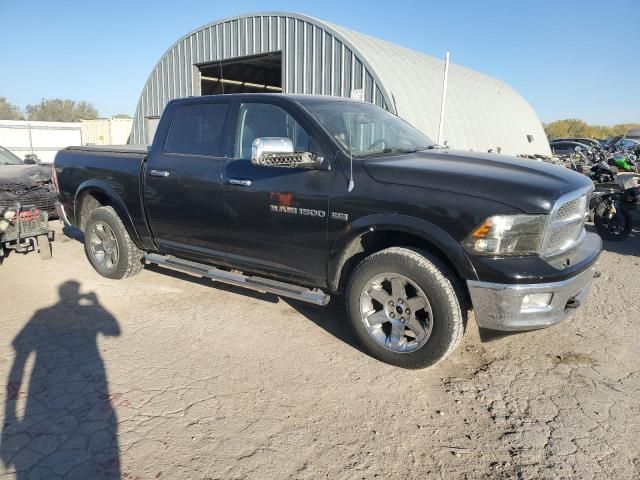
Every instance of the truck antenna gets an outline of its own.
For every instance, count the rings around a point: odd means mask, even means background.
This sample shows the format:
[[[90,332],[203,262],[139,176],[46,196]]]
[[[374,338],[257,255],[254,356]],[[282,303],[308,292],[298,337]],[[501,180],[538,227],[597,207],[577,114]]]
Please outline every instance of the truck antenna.
[[[348,112],[347,118],[348,122],[347,123],[348,134],[349,152],[350,170],[348,188],[349,194],[353,190],[355,185],[354,181],[353,172],[353,156],[351,136],[352,129],[351,128],[351,123],[352,119],[348,117],[350,117],[351,113],[350,99],[348,96],[347,101],[347,114]]]

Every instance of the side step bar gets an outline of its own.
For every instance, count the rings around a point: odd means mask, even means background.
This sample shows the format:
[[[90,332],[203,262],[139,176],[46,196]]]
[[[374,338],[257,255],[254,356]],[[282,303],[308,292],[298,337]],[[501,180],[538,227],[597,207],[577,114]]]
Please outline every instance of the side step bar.
[[[213,280],[259,291],[269,293],[302,301],[326,307],[331,297],[318,289],[313,290],[298,286],[277,281],[234,273],[219,269],[208,265],[158,254],[151,253],[144,256],[147,262],[171,268],[191,274],[209,278]]]

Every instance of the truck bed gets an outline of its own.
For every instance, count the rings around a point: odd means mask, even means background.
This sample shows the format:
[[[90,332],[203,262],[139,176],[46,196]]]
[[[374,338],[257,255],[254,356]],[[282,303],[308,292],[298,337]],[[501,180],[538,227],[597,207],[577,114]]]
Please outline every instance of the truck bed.
[[[79,146],[69,147],[57,153],[55,164],[60,190],[60,199],[69,220],[73,225],[79,226],[79,217],[83,195],[95,192],[113,192],[113,197],[120,200],[113,206],[132,229],[132,236],[141,242],[141,247],[150,247],[144,243],[152,238],[146,222],[141,190],[142,186],[141,176],[148,151],[147,145],[129,145],[109,146]]]

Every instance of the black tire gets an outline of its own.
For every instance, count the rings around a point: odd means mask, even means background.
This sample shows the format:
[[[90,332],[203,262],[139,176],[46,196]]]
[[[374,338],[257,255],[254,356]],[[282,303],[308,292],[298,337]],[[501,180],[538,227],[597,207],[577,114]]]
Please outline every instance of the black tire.
[[[87,222],[90,215],[94,210],[102,206],[97,199],[92,196],[88,194],[83,197],[81,205],[80,212],[80,223],[78,226],[80,230],[84,232],[86,227]]]
[[[36,239],[40,255],[42,260],[48,260],[52,258],[52,251],[48,235],[40,235],[36,237]]]
[[[623,207],[617,206],[615,216],[615,220],[619,228],[612,230],[609,221],[605,220],[600,214],[596,214],[594,218],[594,224],[598,233],[604,240],[613,241],[622,241],[626,239],[632,231],[633,225],[633,221],[630,212]]]
[[[436,257],[426,252],[408,248],[392,247],[373,254],[363,260],[354,270],[349,280],[346,292],[346,303],[351,326],[357,338],[370,355],[384,362],[406,368],[422,368],[434,365],[444,358],[456,348],[462,339],[466,324],[466,310],[458,277]],[[414,351],[401,353],[390,350],[379,343],[370,333],[362,318],[360,297],[363,290],[372,278],[387,273],[403,275],[420,287],[428,299],[433,313],[431,333],[426,343]]]
[[[144,252],[137,247],[131,239],[123,223],[113,208],[109,206],[104,206],[95,209],[89,215],[85,224],[84,237],[85,252],[90,262],[96,271],[101,275],[107,278],[114,279],[121,279],[132,276],[140,272],[144,266],[143,262]],[[112,264],[111,268],[108,268],[100,262],[92,248],[91,244],[92,230],[98,224],[106,224],[113,233],[118,251],[118,256],[117,261]]]

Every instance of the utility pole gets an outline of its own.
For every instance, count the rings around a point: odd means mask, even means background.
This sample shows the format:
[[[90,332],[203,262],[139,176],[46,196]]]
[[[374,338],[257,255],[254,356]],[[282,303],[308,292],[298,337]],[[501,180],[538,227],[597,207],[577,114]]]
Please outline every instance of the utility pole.
[[[442,142],[445,108],[448,77],[449,63],[450,53],[447,51],[445,55],[444,75],[443,82],[440,117],[439,124],[437,141],[436,144],[442,146]]]

